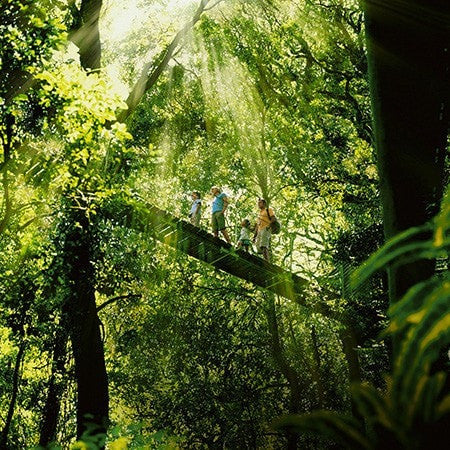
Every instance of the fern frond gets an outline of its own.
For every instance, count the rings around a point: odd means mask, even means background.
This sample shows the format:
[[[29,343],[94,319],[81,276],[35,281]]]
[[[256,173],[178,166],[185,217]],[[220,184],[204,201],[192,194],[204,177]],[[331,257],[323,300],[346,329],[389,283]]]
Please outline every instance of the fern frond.
[[[422,422],[430,423],[436,420],[438,415],[436,404],[439,396],[444,386],[445,380],[445,374],[441,372],[431,377],[425,376],[419,381],[415,396],[411,401],[409,415],[413,422],[419,415]]]
[[[447,257],[450,249],[450,238],[449,234],[450,226],[450,186],[443,199],[440,212],[432,221],[421,226],[410,228],[398,234],[387,242],[351,275],[350,284],[354,290],[358,287],[377,271],[393,263],[397,264],[408,263],[422,259],[428,259],[440,257]],[[413,241],[414,237],[433,232],[433,236],[428,241],[419,240]]]
[[[424,253],[423,257],[430,257],[429,255],[433,253],[431,241],[419,241],[409,242],[415,236],[432,230],[431,224],[427,224],[423,226],[412,228],[400,233],[389,241],[381,248],[372,255],[357,269],[353,272],[350,278],[350,284],[353,289],[356,289],[375,273],[402,256],[418,257],[418,253]]]
[[[421,377],[427,374],[432,361],[436,360],[441,348],[450,344],[450,282],[445,282],[424,299],[423,313],[419,322],[413,324],[409,330],[407,336],[403,341],[394,368],[394,382],[393,391],[399,396],[398,400],[400,405],[405,405],[414,397],[414,393]]]
[[[431,279],[417,284],[410,288],[404,296],[396,303],[389,308],[388,315],[391,319],[388,327],[382,334],[382,338],[389,334],[394,334],[413,323],[417,322],[418,318],[411,317],[408,319],[409,316],[413,314],[423,314],[424,302],[424,298],[428,298],[434,290],[440,288],[442,281],[438,279]]]
[[[370,422],[373,423],[377,422],[385,428],[393,431],[394,425],[394,421],[390,413],[390,409],[386,403],[381,393],[372,385],[365,383],[354,383],[351,387],[352,396],[361,415]]]
[[[440,402],[436,409],[437,417],[435,418],[439,419],[444,416],[448,414],[450,414],[450,394],[449,394]]]
[[[272,427],[278,430],[282,429],[300,432],[312,432],[321,436],[329,438],[342,445],[347,449],[371,449],[372,447],[369,441],[363,434],[360,426],[356,420],[352,418],[336,412],[324,410],[321,410],[302,415],[288,415],[280,417],[273,422]]]

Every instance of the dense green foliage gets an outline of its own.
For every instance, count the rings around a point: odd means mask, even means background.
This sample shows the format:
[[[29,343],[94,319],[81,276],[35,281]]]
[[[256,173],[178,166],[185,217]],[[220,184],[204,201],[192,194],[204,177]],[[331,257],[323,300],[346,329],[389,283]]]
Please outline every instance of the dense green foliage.
[[[85,28],[99,1],[8,0],[1,5],[0,44],[0,393],[0,448],[25,448],[52,445],[64,448],[102,448],[106,427],[108,448],[333,448],[335,435],[346,445],[366,447],[387,437],[410,449],[409,432],[415,425],[441,420],[448,411],[448,398],[443,399],[445,376],[432,365],[448,344],[448,278],[433,278],[416,287],[388,312],[387,285],[384,275],[368,276],[385,265],[423,258],[445,260],[448,250],[448,201],[434,223],[405,233],[376,253],[357,273],[358,284],[351,283],[350,274],[382,245],[381,218],[370,115],[363,14],[356,0],[292,1],[277,0],[200,2],[204,10],[193,27],[187,27],[168,62],[163,59],[173,37],[195,15],[196,2],[134,1],[141,9],[128,35],[115,36],[118,2],[104,4],[100,18],[102,69],[90,71],[81,66],[73,36]],[[201,228],[209,229],[210,186],[219,184],[231,198],[226,220],[235,243],[242,219],[257,220],[257,197],[266,197],[283,226],[271,244],[274,263],[309,280],[305,307],[272,294],[166,247],[133,223],[132,216],[152,204],[186,220],[192,190],[200,191],[204,200]],[[150,73],[160,73],[144,90],[126,124],[116,120],[126,105],[117,92],[132,90],[146,62]],[[389,343],[378,338],[387,324],[402,350],[389,368]],[[312,311],[317,302],[325,302],[335,313],[336,321]],[[350,418],[351,411],[367,418],[367,434]],[[274,418],[288,414],[293,426],[273,427]],[[434,230],[433,240],[413,242],[414,234]],[[98,411],[85,402],[101,391]],[[319,436],[290,432],[294,430],[319,430]],[[429,439],[429,431],[416,428],[420,440]],[[413,397],[418,401],[409,409],[408,399]],[[403,422],[395,420],[407,409]],[[390,382],[383,376],[391,370]]]
[[[378,390],[368,383],[352,385],[352,394],[361,417],[365,423],[328,411],[319,411],[301,416],[289,416],[279,420],[275,427],[296,429],[300,431],[311,431],[331,437],[349,448],[360,448],[375,449],[388,447],[395,448],[426,448],[432,441],[435,448],[447,448],[447,439],[441,434],[447,425],[450,408],[450,397],[446,383],[448,364],[443,365],[438,362],[441,350],[448,347],[450,340],[450,316],[448,307],[450,294],[449,272],[445,272],[440,275],[412,287],[402,299],[389,309],[390,323],[384,335],[401,335],[398,354],[395,360],[392,374],[387,381],[387,390]],[[432,223],[424,226],[433,230],[433,237],[428,241],[419,241],[415,239],[423,229],[409,230],[392,240],[376,253],[355,273],[354,280],[359,283],[378,269],[388,264],[399,264],[401,259],[446,258],[449,250],[449,226],[450,190],[443,203],[441,212]]]

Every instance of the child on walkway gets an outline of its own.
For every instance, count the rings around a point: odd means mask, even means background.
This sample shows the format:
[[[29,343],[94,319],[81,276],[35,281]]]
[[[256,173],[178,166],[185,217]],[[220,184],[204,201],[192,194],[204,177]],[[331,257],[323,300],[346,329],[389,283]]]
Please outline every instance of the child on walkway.
[[[237,245],[237,248],[249,252],[251,247],[251,227],[250,222],[248,219],[244,219],[241,223],[241,230]]]
[[[191,195],[192,195],[192,199],[193,201],[189,215],[190,220],[191,224],[198,227],[200,223],[201,213],[201,196],[199,192],[197,191],[193,191]]]

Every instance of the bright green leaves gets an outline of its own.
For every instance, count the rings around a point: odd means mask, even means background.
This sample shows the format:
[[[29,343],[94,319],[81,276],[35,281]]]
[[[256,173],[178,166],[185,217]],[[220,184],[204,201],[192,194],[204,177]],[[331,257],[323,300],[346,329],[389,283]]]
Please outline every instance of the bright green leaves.
[[[11,99],[14,95],[14,90],[20,90],[21,86],[17,81],[21,81],[26,72],[33,68],[38,68],[44,59],[48,56],[51,49],[59,46],[65,37],[64,27],[58,19],[48,17],[49,11],[44,9],[38,2],[27,0],[7,0],[1,5],[2,19],[0,26],[0,39],[2,80],[0,80],[1,94],[8,93],[7,98]]]
[[[4,155],[2,163],[6,164],[10,159],[23,170],[28,172],[27,163],[31,165],[33,173],[44,171],[48,187],[52,193],[78,190],[79,204],[84,203],[86,197],[93,201],[96,192],[104,191],[106,183],[117,170],[109,170],[120,166],[123,154],[127,152],[123,144],[130,136],[122,124],[115,125],[115,111],[126,106],[110,89],[109,82],[102,74],[86,74],[66,49],[55,51],[66,39],[60,2],[54,2],[50,5],[38,2],[10,0],[2,5],[4,21],[0,26],[1,69],[0,86],[0,136],[0,145]],[[32,151],[14,154],[13,149],[18,149],[27,138],[34,139],[45,135],[45,140],[31,143]],[[41,162],[41,170],[34,169],[37,161]],[[9,170],[18,169],[9,163]],[[85,190],[84,198],[79,193]],[[11,197],[10,203],[16,200]]]
[[[115,123],[115,111],[126,106],[123,101],[111,93],[106,78],[99,74],[88,74],[75,63],[64,60],[64,55],[55,55],[54,61],[62,60],[62,63],[55,63],[36,77],[41,83],[41,101],[44,107],[58,105],[52,118],[52,123],[47,125],[48,130],[57,130],[64,147],[63,157],[59,168],[61,189],[79,198],[80,204],[91,203],[98,193],[100,197],[110,179],[110,167],[118,167],[121,163],[121,155],[127,152],[124,142],[131,137],[124,124]]]
[[[442,248],[446,248],[446,246],[450,245],[450,188],[448,188],[445,199],[442,204],[441,211],[437,217],[435,223],[436,224],[435,229],[433,245],[436,249]]]
[[[64,28],[57,19],[48,18],[47,11],[41,7],[39,3],[28,0],[5,0],[0,7],[2,21],[0,27],[0,148],[3,154],[3,160],[10,158],[9,149],[25,138],[29,131],[26,124],[30,122],[28,111],[34,107],[28,103],[26,92],[32,85],[32,74],[39,70],[40,66],[54,48],[60,46],[65,36],[63,32]]]
[[[115,133],[110,131],[104,126],[106,122],[115,121],[115,111],[119,108],[126,108],[124,102],[112,95],[109,91],[106,79],[97,74],[87,74],[74,63],[67,63],[59,65],[37,75],[36,78],[42,81],[42,90],[51,93],[62,102],[62,107],[55,119],[63,131],[63,137],[69,144],[84,143],[89,145],[99,138],[116,138]],[[129,138],[122,126],[116,125],[113,130],[118,130],[121,134],[120,139]],[[49,102],[44,97],[43,102]]]

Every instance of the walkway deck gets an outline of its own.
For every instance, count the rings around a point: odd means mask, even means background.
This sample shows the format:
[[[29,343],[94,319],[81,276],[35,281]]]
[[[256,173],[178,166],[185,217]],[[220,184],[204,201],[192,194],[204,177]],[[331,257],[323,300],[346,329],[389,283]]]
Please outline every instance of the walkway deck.
[[[234,248],[223,240],[216,238],[211,234],[152,205],[144,206],[139,202],[134,209],[129,203],[121,212],[121,219],[133,228],[144,231],[163,243],[234,276],[238,277],[264,289],[292,300],[304,306],[312,307],[307,302],[306,289],[309,285],[309,281],[285,270],[254,255]],[[313,310],[331,318],[337,319],[336,313],[323,301],[313,306]]]

